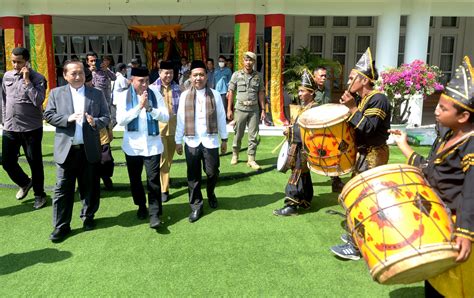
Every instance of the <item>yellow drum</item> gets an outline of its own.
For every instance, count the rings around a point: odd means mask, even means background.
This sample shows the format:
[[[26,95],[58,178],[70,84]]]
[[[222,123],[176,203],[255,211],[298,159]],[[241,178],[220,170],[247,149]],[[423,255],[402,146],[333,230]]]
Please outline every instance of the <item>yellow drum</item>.
[[[346,210],[348,227],[366,262],[374,280],[382,284],[412,283],[424,280],[437,275],[456,265],[455,260],[458,254],[458,250],[452,242],[452,235],[454,226],[447,208],[423,177],[419,169],[411,166],[400,164],[391,164],[373,168],[351,179],[344,187],[339,198],[340,203]]]
[[[356,152],[354,132],[353,128],[345,121],[350,114],[348,108],[340,104],[327,104],[312,108],[302,113],[298,119],[298,123],[301,129],[301,133],[304,151],[307,155],[308,161],[308,167],[315,173],[327,176],[339,176],[348,173],[352,171],[356,160]]]

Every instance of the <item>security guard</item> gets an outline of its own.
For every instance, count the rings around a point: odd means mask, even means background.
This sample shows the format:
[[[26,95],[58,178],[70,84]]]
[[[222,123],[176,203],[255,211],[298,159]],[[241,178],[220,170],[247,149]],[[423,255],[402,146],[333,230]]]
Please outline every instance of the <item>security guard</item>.
[[[255,170],[259,170],[260,166],[256,163],[255,159],[257,144],[257,139],[259,131],[259,124],[265,117],[264,102],[265,104],[264,85],[263,80],[259,73],[253,69],[256,59],[256,54],[252,52],[246,52],[244,55],[244,68],[238,71],[233,74],[229,83],[227,98],[228,102],[228,108],[227,115],[229,120],[235,119],[235,124],[234,128],[235,136],[233,142],[233,152],[231,161],[231,165],[238,164],[238,156],[246,126],[248,126],[248,158],[247,165]],[[235,118],[233,111],[234,95],[236,95]]]

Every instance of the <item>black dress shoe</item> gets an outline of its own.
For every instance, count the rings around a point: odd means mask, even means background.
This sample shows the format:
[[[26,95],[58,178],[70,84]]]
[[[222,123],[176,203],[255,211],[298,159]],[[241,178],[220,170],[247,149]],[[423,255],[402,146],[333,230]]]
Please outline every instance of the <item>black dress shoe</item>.
[[[110,177],[102,177],[102,178],[104,185],[105,189],[108,190],[113,190],[114,186],[113,187],[113,183]]]
[[[161,225],[161,220],[159,216],[151,216],[150,219],[150,228],[154,229],[158,229]]]
[[[202,208],[198,208],[200,209],[194,210],[192,211],[189,216],[189,222],[193,223],[194,222],[196,221],[202,216],[203,212]]]
[[[96,223],[93,218],[85,218],[83,222],[83,228],[85,231],[89,231],[94,229],[96,225]]]
[[[330,180],[332,180],[332,192],[335,193],[340,193],[345,185],[339,177],[334,177]]]
[[[169,201],[169,192],[164,192],[161,194],[161,198],[162,202],[166,202]]]
[[[141,220],[143,220],[147,218],[148,214],[148,208],[147,210],[146,206],[139,206],[138,210],[137,211],[137,218]]]
[[[218,206],[218,202],[216,197],[215,196],[213,197],[209,197],[208,200],[209,205],[212,209],[216,209]]]
[[[36,210],[40,209],[45,206],[47,202],[46,197],[47,196],[35,196],[35,199],[33,207]]]
[[[68,226],[61,228],[55,228],[53,232],[51,234],[49,238],[52,242],[59,242],[65,239],[70,232],[71,232],[71,228]]]
[[[279,216],[293,216],[298,215],[297,208],[296,206],[286,206],[280,209],[277,209],[273,211],[273,214]]]

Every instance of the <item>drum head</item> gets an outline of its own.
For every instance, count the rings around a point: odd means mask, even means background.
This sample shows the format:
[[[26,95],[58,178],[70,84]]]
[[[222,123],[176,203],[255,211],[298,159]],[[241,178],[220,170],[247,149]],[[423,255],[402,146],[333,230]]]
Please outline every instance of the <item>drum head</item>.
[[[341,104],[331,104],[331,103],[315,107],[305,111],[300,115],[298,119],[298,123],[301,127],[308,128],[320,128],[329,127],[339,123],[343,121],[350,115],[349,110],[347,107]]]
[[[277,170],[281,172],[286,172],[285,169],[286,164],[288,157],[289,142],[284,142],[284,143],[281,148],[278,156],[277,165]]]

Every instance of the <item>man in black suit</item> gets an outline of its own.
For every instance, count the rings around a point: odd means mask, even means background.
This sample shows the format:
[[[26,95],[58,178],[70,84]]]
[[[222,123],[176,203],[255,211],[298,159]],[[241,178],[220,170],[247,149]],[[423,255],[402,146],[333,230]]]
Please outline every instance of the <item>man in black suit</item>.
[[[54,190],[53,209],[53,224],[55,229],[49,238],[54,242],[63,240],[71,230],[70,225],[74,200],[75,184],[77,178],[80,196],[83,206],[80,217],[83,221],[84,230],[91,230],[95,227],[94,216],[99,206],[99,184],[98,167],[101,156],[101,148],[99,136],[99,130],[108,125],[110,118],[107,103],[101,91],[84,85],[85,81],[84,67],[81,62],[68,60],[63,65],[63,75],[68,85],[56,88],[51,91],[44,116],[47,122],[56,127],[54,159],[57,165],[57,182]]]

